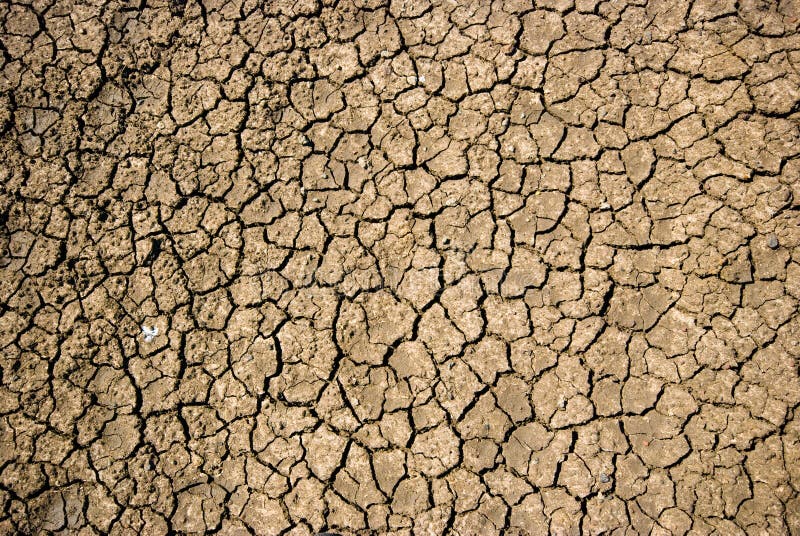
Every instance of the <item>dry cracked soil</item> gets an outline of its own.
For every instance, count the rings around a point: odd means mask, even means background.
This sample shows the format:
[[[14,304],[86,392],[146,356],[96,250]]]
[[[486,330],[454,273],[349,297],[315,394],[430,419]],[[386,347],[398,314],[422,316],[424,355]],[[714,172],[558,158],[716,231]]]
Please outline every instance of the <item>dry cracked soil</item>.
[[[800,534],[800,20],[799,0],[139,0],[9,0],[0,8],[0,534],[242,534],[308,536],[327,530],[347,535]]]

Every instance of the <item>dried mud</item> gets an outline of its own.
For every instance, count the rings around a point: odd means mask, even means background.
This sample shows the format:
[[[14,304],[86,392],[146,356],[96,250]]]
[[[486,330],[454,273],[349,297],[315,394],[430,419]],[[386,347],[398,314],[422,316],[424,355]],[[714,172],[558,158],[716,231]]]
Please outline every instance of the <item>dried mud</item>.
[[[101,1],[38,0],[0,5],[0,534],[165,534],[432,534],[800,534],[800,133],[800,3],[796,0],[472,0]]]

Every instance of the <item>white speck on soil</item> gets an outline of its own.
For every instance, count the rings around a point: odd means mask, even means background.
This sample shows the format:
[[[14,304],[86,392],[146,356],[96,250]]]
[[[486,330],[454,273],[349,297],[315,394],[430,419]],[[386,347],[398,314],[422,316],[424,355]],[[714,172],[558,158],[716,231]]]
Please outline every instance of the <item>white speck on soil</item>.
[[[143,325],[141,327],[145,342],[153,342],[154,338],[158,336],[159,332],[158,328],[154,326],[150,327]]]

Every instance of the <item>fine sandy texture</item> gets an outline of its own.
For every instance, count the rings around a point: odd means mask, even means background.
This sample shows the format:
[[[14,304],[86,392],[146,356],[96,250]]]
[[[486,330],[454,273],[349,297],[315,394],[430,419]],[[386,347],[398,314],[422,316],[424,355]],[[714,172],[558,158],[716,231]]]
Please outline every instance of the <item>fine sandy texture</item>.
[[[347,535],[800,534],[800,112],[799,0],[418,0],[0,1],[0,534],[310,534],[329,529]]]

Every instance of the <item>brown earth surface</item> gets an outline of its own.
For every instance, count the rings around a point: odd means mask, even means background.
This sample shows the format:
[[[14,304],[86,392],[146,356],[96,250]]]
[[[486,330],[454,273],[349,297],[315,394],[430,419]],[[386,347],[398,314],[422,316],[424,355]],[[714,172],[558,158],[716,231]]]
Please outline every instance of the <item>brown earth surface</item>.
[[[8,1],[0,5],[0,534],[243,534],[308,536],[327,529],[346,535],[800,534],[800,0],[341,0]]]

